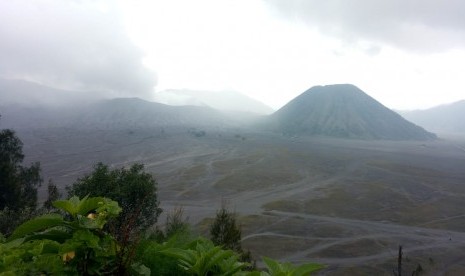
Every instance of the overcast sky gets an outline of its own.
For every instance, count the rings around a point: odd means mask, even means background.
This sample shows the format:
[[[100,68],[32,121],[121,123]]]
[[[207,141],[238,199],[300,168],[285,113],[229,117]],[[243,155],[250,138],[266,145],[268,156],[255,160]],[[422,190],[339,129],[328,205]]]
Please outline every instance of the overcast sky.
[[[293,98],[312,86],[339,83],[353,83],[388,107],[398,109],[417,109],[465,99],[465,83],[463,79],[465,58],[465,2],[460,0],[246,0],[130,0],[124,1],[72,0],[0,0],[0,76],[10,78],[22,78],[57,87],[87,91],[100,91],[105,96],[137,96],[150,100],[157,91],[173,88],[185,88],[201,90],[237,90],[277,109]]]

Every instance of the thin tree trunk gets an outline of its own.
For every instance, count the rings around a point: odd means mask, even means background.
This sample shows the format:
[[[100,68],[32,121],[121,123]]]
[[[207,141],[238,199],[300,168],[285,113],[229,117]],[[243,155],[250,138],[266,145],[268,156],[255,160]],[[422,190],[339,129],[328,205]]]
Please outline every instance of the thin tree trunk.
[[[398,269],[397,276],[401,276],[402,270],[402,246],[399,246],[398,257]]]

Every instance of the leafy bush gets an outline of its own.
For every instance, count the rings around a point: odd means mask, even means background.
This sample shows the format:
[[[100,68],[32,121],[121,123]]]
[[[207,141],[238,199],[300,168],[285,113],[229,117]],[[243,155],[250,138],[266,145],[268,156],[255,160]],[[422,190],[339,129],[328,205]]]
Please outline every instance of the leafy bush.
[[[50,179],[47,188],[47,198],[43,205],[43,209],[47,211],[49,211],[53,209],[53,202],[57,200],[61,197],[61,195],[59,191],[57,186],[51,181]]]
[[[220,246],[216,246],[209,240],[201,238],[190,244],[187,249],[175,248],[169,248],[161,251],[162,254],[176,258],[178,261],[178,265],[186,272],[190,275],[234,275],[248,265],[238,260],[239,256],[232,250],[223,250]]]
[[[41,185],[42,179],[40,175],[40,167],[39,163],[35,163],[28,167],[22,167],[24,156],[22,149],[23,145],[21,141],[16,135],[14,131],[8,129],[4,129],[0,131],[0,233],[7,235],[11,233],[14,228],[26,220],[31,218],[35,214],[35,210],[37,203],[37,187]]]
[[[256,276],[306,276],[323,268],[325,266],[318,264],[304,264],[299,266],[295,266],[289,263],[281,263],[266,257],[262,258],[266,266],[266,271],[247,271],[250,264],[240,261],[241,255],[231,250],[225,250],[219,246],[215,246],[210,240],[199,238],[190,243],[186,248],[173,247],[168,244],[160,245],[157,251],[164,255],[172,257],[184,271],[189,275],[203,276],[206,275],[221,275],[226,276],[233,275]],[[163,250],[163,246],[168,248]],[[185,275],[183,274],[175,274],[178,275]]]
[[[188,222],[186,217],[185,219],[183,215],[185,210],[181,207],[177,207],[169,213],[167,214],[165,226],[165,236],[168,238],[180,233],[189,233],[190,231],[190,226]]]
[[[280,263],[267,257],[263,257],[263,260],[267,267],[267,271],[261,273],[261,276],[305,276],[309,275],[313,272],[315,272],[325,267],[320,264],[304,264],[299,266],[295,266],[290,263]]]
[[[234,213],[229,212],[225,207],[222,207],[217,213],[214,221],[210,228],[211,239],[215,245],[219,245],[224,247],[224,248],[233,250],[237,252],[242,251],[241,246],[241,232],[240,228],[236,225],[236,219]]]
[[[221,247],[225,249],[229,249],[234,251],[240,255],[240,261],[250,264],[247,267],[248,270],[254,270],[256,266],[255,262],[252,258],[250,251],[243,251],[241,243],[241,231],[240,227],[236,224],[236,218],[235,214],[229,211],[223,206],[216,214],[215,219],[210,227],[210,234],[212,242],[216,245]]]
[[[267,258],[263,259],[267,267],[267,271],[246,271],[250,264],[241,261],[241,255],[233,250],[224,249],[220,246],[215,246],[212,241],[202,238],[193,239],[190,231],[179,231],[175,233],[163,244],[149,239],[139,244],[136,257],[137,263],[131,262],[133,259],[126,256],[128,254],[112,235],[105,232],[105,225],[109,219],[115,218],[122,210],[116,202],[106,198],[98,197],[90,198],[86,197],[81,200],[76,196],[68,200],[54,201],[53,206],[63,214],[46,214],[27,221],[16,228],[12,234],[6,239],[0,234],[0,275],[99,275],[103,274],[120,275],[129,274],[152,275],[247,275],[252,276],[285,275],[296,276],[307,275],[322,268],[320,264],[309,264],[298,266],[294,266],[288,263],[283,264]]]
[[[81,200],[77,196],[68,200],[56,201],[52,205],[65,214],[48,214],[37,217],[24,223],[17,228],[6,241],[0,244],[0,273],[5,273],[25,275],[51,274],[55,275],[70,274],[88,275],[110,273],[123,273],[129,267],[121,267],[119,246],[114,238],[103,230],[107,220],[115,217],[122,211],[117,202],[104,198],[98,197],[90,198],[86,197]],[[139,267],[139,271],[146,271],[143,267]]]
[[[190,275],[178,265],[178,259],[175,257],[162,254],[161,252],[170,248],[187,249],[187,246],[191,243],[193,239],[190,233],[181,232],[175,234],[165,242],[161,243],[154,240],[145,240],[141,242],[138,248],[136,258],[137,262],[139,262],[150,269],[152,275],[166,276],[177,275]]]
[[[6,236],[10,235],[14,230],[18,226],[24,222],[32,218],[37,214],[36,210],[30,208],[26,208],[15,210],[7,207],[0,211],[0,233]]]
[[[14,131],[8,129],[0,130],[0,209],[4,209],[6,207],[13,210],[17,210],[25,208],[35,209],[37,202],[37,187],[41,185],[42,179],[40,175],[40,166],[38,162],[29,167],[24,167],[20,164],[23,162],[24,156],[22,150],[23,145],[21,141],[16,135]]]
[[[123,168],[119,169],[110,170],[108,166],[98,162],[91,174],[77,180],[68,190],[69,196],[76,195],[82,197],[87,195],[94,196],[100,196],[110,198],[118,202],[122,208],[122,214],[114,221],[109,223],[109,227],[113,235],[115,235],[120,242],[126,242],[131,238],[154,224],[161,212],[157,198],[157,184],[152,175],[144,172],[144,166],[141,164],[134,164],[128,169]]]

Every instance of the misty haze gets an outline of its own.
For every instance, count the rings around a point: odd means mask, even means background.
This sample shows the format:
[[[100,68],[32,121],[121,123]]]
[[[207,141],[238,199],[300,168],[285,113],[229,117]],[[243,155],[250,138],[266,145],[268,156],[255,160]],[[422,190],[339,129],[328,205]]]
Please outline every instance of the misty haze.
[[[96,1],[21,0],[0,2],[0,274],[15,275],[107,274],[124,275],[279,275],[278,267],[290,275],[465,275],[465,85],[462,77],[465,60],[465,5],[456,1],[383,1],[356,0],[349,4],[342,0],[312,1],[287,0],[149,1]],[[89,207],[96,196],[100,207]],[[198,261],[206,253],[211,263]],[[122,210],[107,202],[117,201]],[[119,214],[110,220],[111,210]]]

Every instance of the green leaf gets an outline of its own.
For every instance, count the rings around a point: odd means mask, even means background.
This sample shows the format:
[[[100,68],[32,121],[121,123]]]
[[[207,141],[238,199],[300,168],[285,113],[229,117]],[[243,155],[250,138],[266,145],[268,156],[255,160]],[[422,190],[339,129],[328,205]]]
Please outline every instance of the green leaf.
[[[272,259],[267,257],[263,257],[263,261],[264,261],[271,275],[275,275],[274,274],[282,271],[280,263]]]
[[[268,273],[261,273],[264,275],[284,275],[299,276],[310,275],[311,272],[315,272],[325,267],[320,264],[304,264],[299,266],[295,266],[290,263],[280,263],[272,259],[263,256],[263,260],[268,268]]]
[[[172,257],[185,261],[187,263],[192,265],[194,263],[195,259],[195,257],[192,250],[186,250],[178,248],[169,248],[159,252],[163,254]]]
[[[17,274],[11,271],[4,271],[6,272],[2,272],[1,271],[0,276],[16,276]]]
[[[99,237],[92,232],[88,230],[80,230],[75,232],[72,239],[75,241],[79,241],[82,244],[86,245],[86,247],[94,249],[98,249],[100,247],[99,245],[99,241],[100,241]]]
[[[245,263],[239,262],[236,256],[237,255],[233,255],[228,258],[224,259],[218,263],[222,273],[221,276],[228,276],[237,275],[241,270],[247,266],[247,264]]]
[[[207,264],[206,262],[206,267],[209,269],[217,265],[222,261],[230,257],[235,254],[231,251],[227,250],[223,250],[219,247],[215,247],[208,252],[206,256]]]
[[[49,228],[57,226],[66,226],[65,222],[61,216],[57,214],[48,214],[33,219],[26,222],[17,227],[16,229],[9,238],[9,241],[26,236],[26,235]]]
[[[84,216],[88,214],[89,212],[97,209],[100,207],[102,207],[108,203],[108,200],[102,197],[94,197],[90,198],[86,197],[82,199],[80,203],[77,207],[77,214],[83,215]]]
[[[74,196],[67,200],[59,200],[52,203],[52,204],[55,208],[59,209],[68,213],[74,217],[77,215],[81,201],[78,196]],[[83,200],[87,199],[87,196],[83,198]]]
[[[59,243],[53,241],[45,240],[42,244],[42,250],[41,254],[58,254],[60,245],[59,244]]]
[[[149,268],[142,264],[138,263],[133,263],[131,266],[132,271],[138,274],[138,275],[149,276],[151,275],[151,270]]]
[[[315,272],[324,268],[324,265],[318,264],[305,264],[296,268],[293,273],[294,276],[301,276],[308,275],[313,272]]]
[[[20,239],[15,239],[10,241],[6,243],[2,243],[1,245],[3,248],[4,249],[9,250],[21,245],[24,241],[26,239],[22,238],[18,238]]]
[[[255,271],[252,271],[248,272],[241,272],[240,271],[239,276],[243,275],[244,276],[269,276],[269,274],[265,272]]]
[[[58,229],[50,229],[52,230],[45,231],[38,234],[34,234],[29,236],[25,238],[25,241],[36,240],[46,239],[58,242],[58,243],[62,243],[73,236],[67,231]]]

